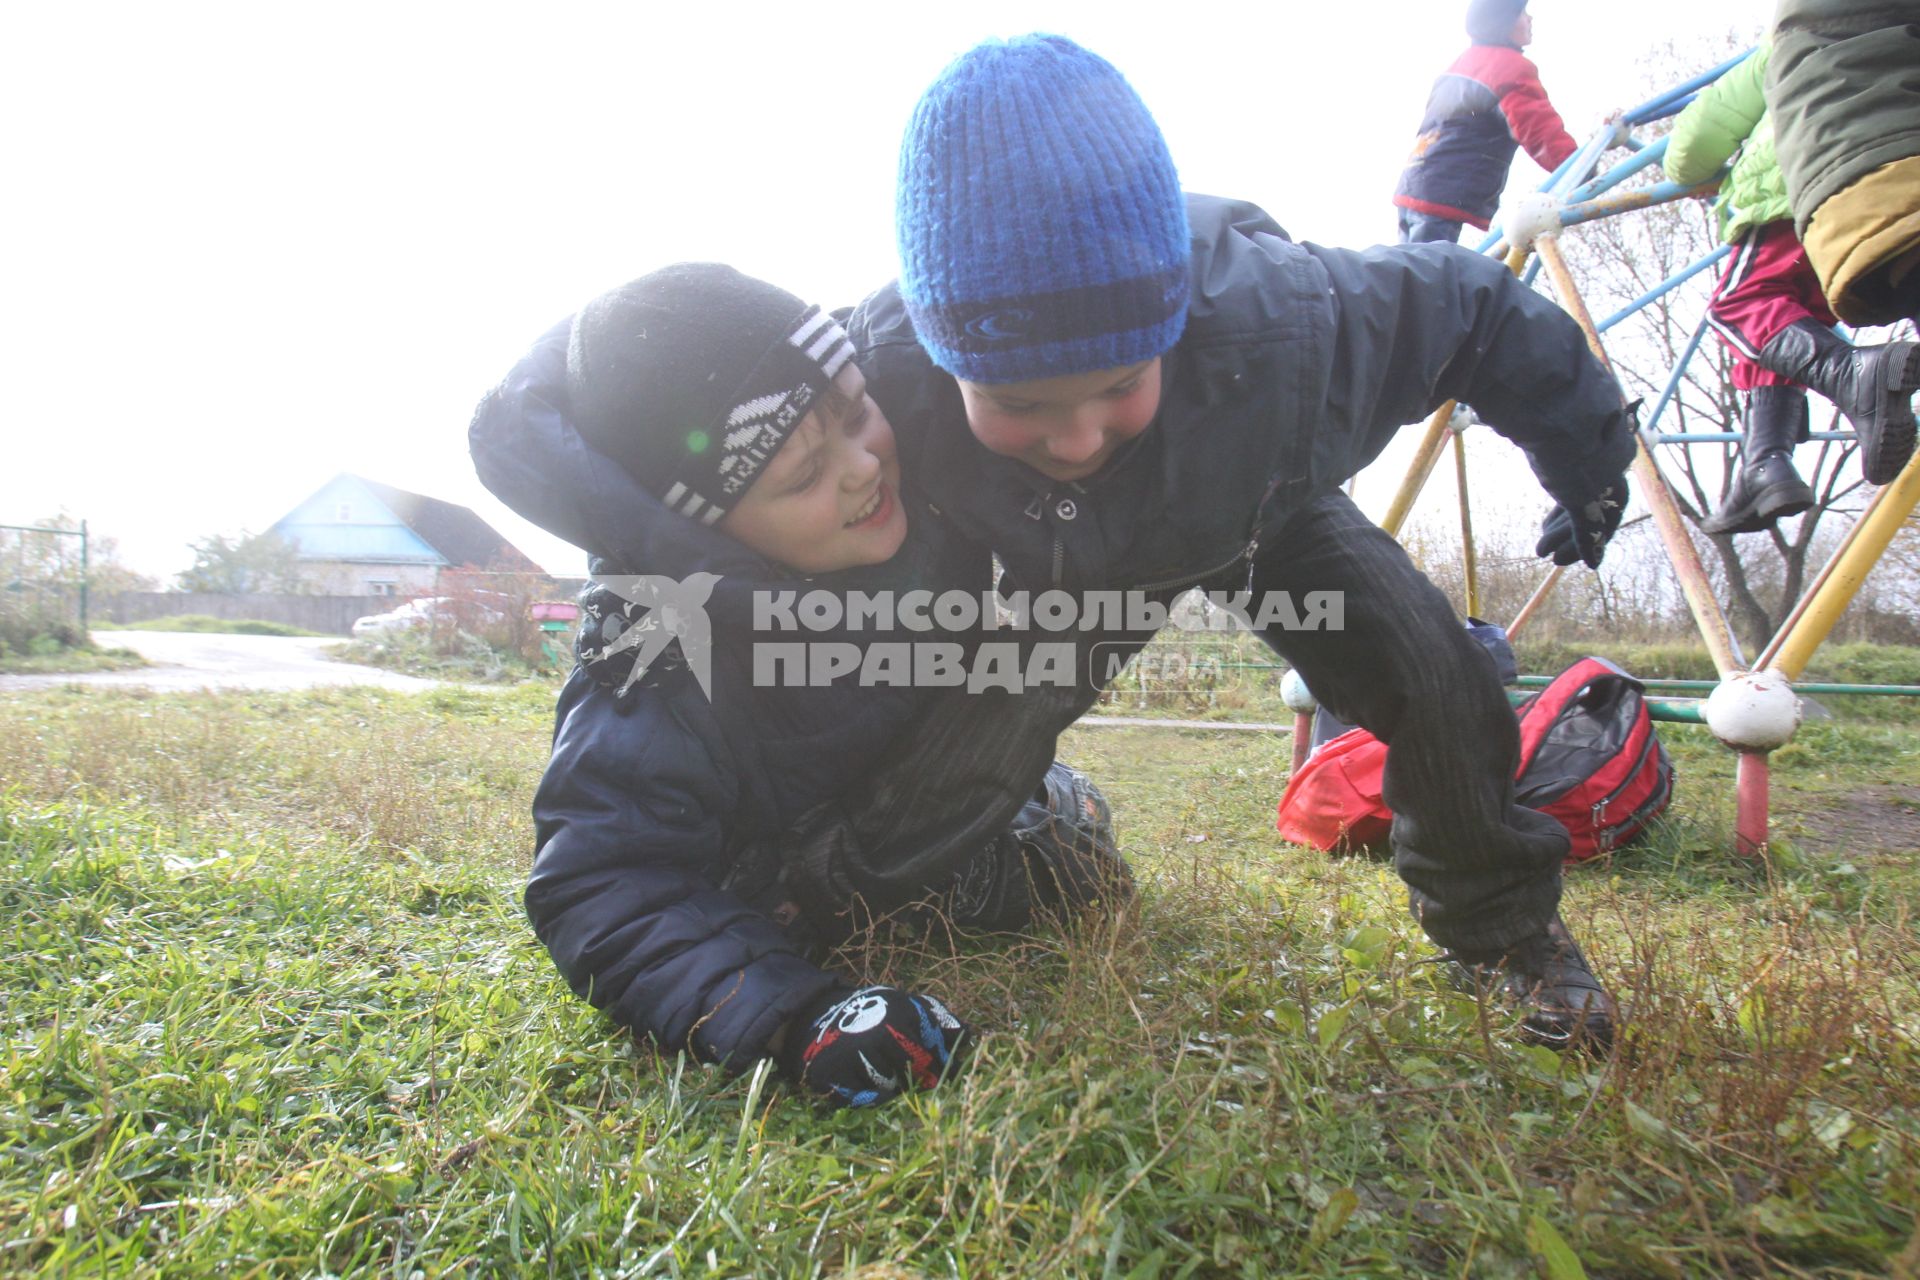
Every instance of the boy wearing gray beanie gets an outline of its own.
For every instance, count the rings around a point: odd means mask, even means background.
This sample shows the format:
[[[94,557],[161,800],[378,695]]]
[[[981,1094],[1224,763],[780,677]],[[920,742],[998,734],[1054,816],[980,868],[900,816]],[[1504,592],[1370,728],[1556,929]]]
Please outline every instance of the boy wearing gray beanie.
[[[1181,193],[1168,149],[1146,108],[1113,66],[1063,37],[1035,36],[978,46],[948,67],[916,106],[903,143],[897,207],[901,278],[862,302],[848,325],[878,398],[902,429],[903,464],[927,486],[925,510],[1000,556],[1011,589],[1138,593],[1160,600],[1194,585],[1266,598],[1338,592],[1345,626],[1320,630],[1255,624],[1263,639],[1301,673],[1324,706],[1391,743],[1385,781],[1397,867],[1424,928],[1472,980],[1497,986],[1524,1010],[1523,1034],[1553,1046],[1610,1044],[1616,1011],[1557,914],[1567,834],[1556,821],[1512,802],[1518,731],[1489,658],[1461,629],[1447,600],[1339,489],[1399,430],[1453,397],[1523,448],[1555,507],[1537,553],[1596,566],[1620,519],[1636,437],[1617,385],[1590,354],[1574,322],[1496,263],[1450,246],[1422,245],[1354,252],[1293,244],[1266,213],[1246,203]],[[1116,662],[1151,633],[1115,628],[1060,727],[1089,705]]]
[[[1003,740],[1017,708],[896,684],[762,682],[757,643],[794,640],[756,621],[761,602],[803,580],[810,590],[986,589],[989,564],[927,520],[911,520],[890,422],[869,396],[842,325],[819,307],[717,263],[667,266],[596,298],[542,339],[478,408],[469,435],[482,481],[519,513],[594,553],[596,582],[584,595],[577,665],[560,694],[551,758],[535,796],[536,858],[524,902],[539,938],[573,989],[644,1040],[737,1070],[770,1056],[798,1086],[830,1102],[860,1107],[938,1083],[969,1031],[936,997],[891,986],[859,986],[823,965],[826,951],[872,917],[900,911],[987,933],[1018,932],[1045,915],[1119,906],[1131,888],[1103,796],[1082,773],[1050,760],[1051,739]],[[853,628],[835,647],[884,646],[894,636]]]

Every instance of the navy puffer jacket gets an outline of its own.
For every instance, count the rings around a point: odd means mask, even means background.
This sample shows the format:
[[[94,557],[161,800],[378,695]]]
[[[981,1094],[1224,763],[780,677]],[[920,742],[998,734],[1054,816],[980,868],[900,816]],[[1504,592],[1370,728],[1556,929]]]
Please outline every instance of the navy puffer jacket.
[[[573,989],[619,1022],[663,1046],[740,1068],[762,1055],[774,1031],[840,981],[807,958],[818,930],[776,922],[773,912],[794,896],[782,877],[795,826],[834,797],[859,794],[933,691],[840,683],[821,687],[754,687],[750,603],[756,589],[808,587],[722,534],[675,514],[585,444],[567,421],[564,399],[566,325],[550,331],[481,404],[470,431],[470,447],[482,481],[516,511],[592,552],[598,573],[650,573],[683,581],[695,571],[719,575],[705,606],[712,636],[710,700],[672,648],[623,694],[615,692],[623,669],[583,666],[570,677],[559,698],[552,757],[535,797],[536,864],[524,899],[535,930]],[[812,585],[983,590],[991,561],[939,536],[935,522],[915,518],[907,547],[886,566],[818,578]],[[999,796],[956,799],[1009,815],[1033,786],[1023,779]]]

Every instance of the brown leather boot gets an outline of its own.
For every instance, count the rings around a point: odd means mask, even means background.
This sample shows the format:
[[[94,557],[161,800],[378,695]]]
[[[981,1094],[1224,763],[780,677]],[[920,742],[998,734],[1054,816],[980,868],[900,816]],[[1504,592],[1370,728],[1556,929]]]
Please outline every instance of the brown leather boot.
[[[1456,981],[1465,988],[1508,1003],[1526,1012],[1520,1028],[1525,1039],[1558,1050],[1576,1048],[1603,1055],[1611,1050],[1618,1018],[1617,1004],[1596,977],[1557,913],[1545,930],[1515,944],[1503,954],[1454,953],[1451,958]]]

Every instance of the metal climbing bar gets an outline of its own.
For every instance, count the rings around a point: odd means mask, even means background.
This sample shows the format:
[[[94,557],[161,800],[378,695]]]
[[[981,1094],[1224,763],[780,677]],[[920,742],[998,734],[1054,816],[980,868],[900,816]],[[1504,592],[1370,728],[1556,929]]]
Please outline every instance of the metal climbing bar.
[[[1473,534],[1467,460],[1464,435],[1456,430],[1453,434],[1453,449],[1456,467],[1456,480],[1463,550],[1463,584],[1465,612],[1468,617],[1477,617],[1480,612],[1480,598],[1476,548]]]
[[[1566,197],[1569,201],[1582,201],[1591,199],[1619,185],[1629,178],[1655,164],[1663,162],[1668,142],[1668,138],[1662,138],[1640,149],[1608,171],[1591,179],[1568,193]]]
[[[1810,695],[1844,695],[1920,697],[1920,685],[1861,685],[1821,682],[1796,682],[1793,687],[1796,693]],[[1635,677],[1648,690],[1711,693],[1721,682],[1711,680]],[[1523,688],[1544,688],[1551,684],[1554,677],[1542,676],[1520,676],[1514,683]]]
[[[1569,204],[1559,212],[1559,226],[1564,228],[1625,212],[1630,212],[1694,197],[1713,194],[1719,187],[1721,179],[1717,176],[1703,183],[1687,185],[1668,180],[1643,188],[1601,196],[1576,204]]]
[[[1763,653],[1760,665],[1778,670],[1791,681],[1803,673],[1815,650],[1825,640],[1901,527],[1920,504],[1920,453],[1915,454],[1892,483],[1879,490],[1801,602]]]
[[[1682,99],[1689,98],[1752,55],[1754,49],[1748,49],[1688,81],[1662,92],[1626,113],[1624,117],[1630,124],[1642,124],[1663,118],[1678,108],[1676,104]]]
[[[1668,444],[1716,443],[1734,443],[1744,440],[1744,433],[1735,431],[1715,432],[1665,432],[1656,434],[1654,438],[1657,443]],[[1853,431],[1810,432],[1802,442],[1853,442],[1857,437]]]
[[[1711,589],[1711,582],[1690,537],[1675,500],[1644,441],[1637,441],[1633,468],[1644,501],[1649,508],[1701,634],[1718,672],[1727,677],[1742,669],[1731,644],[1731,633]],[[1597,359],[1611,371],[1611,363],[1581,295],[1552,236],[1542,236],[1533,248],[1542,260],[1563,306],[1580,324]]]
[[[1648,442],[1656,441],[1655,428],[1668,405],[1674,400],[1689,363],[1698,349],[1709,326],[1707,317],[1704,312],[1674,367],[1662,393],[1641,429],[1642,439]]]
[[[1674,275],[1597,324],[1599,332],[1604,333],[1642,310],[1709,268],[1722,261],[1730,255],[1732,247],[1723,245]]]

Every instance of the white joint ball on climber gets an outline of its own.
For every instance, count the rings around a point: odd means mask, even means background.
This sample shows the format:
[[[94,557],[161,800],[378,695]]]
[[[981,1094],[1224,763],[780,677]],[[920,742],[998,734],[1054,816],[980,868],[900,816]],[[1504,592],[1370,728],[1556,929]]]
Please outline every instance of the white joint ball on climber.
[[[1286,706],[1297,715],[1309,714],[1316,710],[1317,702],[1304,680],[1296,670],[1289,669],[1281,680],[1281,696]]]
[[[1499,215],[1503,234],[1508,245],[1530,250],[1537,238],[1555,236],[1561,228],[1562,199],[1548,192],[1530,192],[1510,197],[1502,203]]]
[[[1709,729],[1724,745],[1743,751],[1771,751],[1790,741],[1800,722],[1802,709],[1789,679],[1779,671],[1765,670],[1737,675],[1721,682],[1705,701],[1704,714]]]
[[[1469,428],[1480,423],[1480,421],[1472,408],[1464,404],[1456,403],[1445,425],[1449,431],[1456,435],[1464,434]]]

